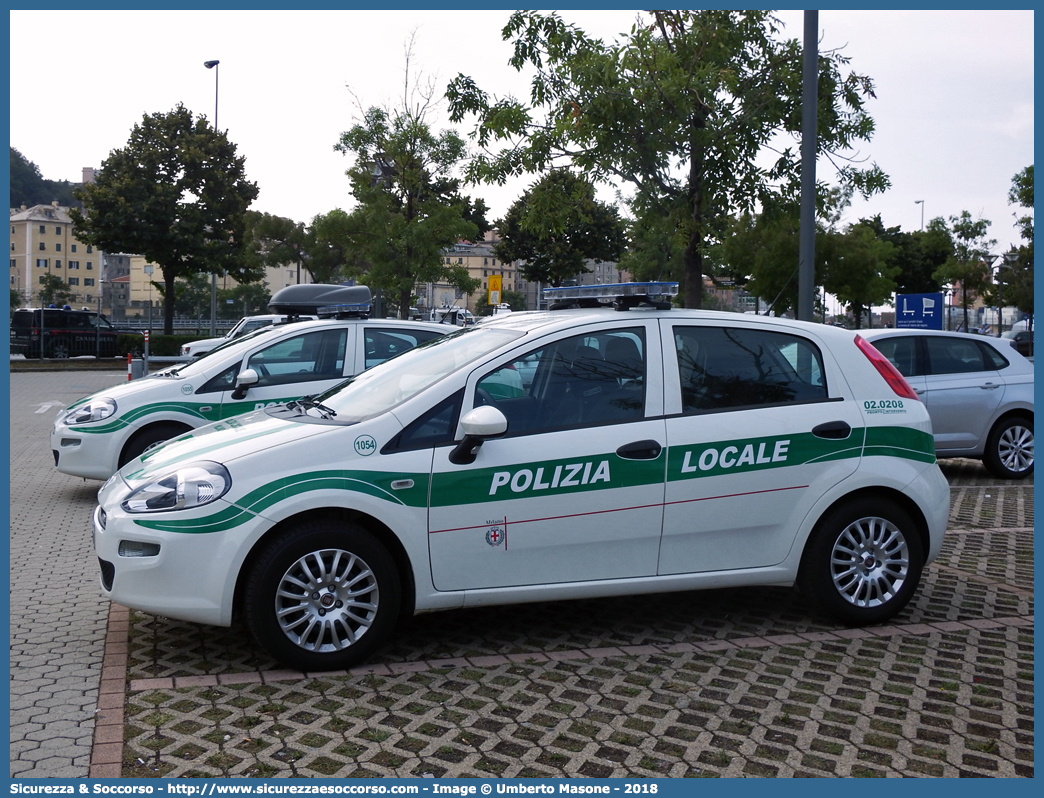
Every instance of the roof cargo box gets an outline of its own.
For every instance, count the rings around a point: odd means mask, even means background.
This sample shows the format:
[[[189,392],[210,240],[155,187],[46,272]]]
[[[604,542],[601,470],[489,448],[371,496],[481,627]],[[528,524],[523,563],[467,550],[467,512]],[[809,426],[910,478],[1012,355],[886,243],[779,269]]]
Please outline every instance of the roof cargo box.
[[[271,312],[290,315],[303,314],[326,316],[345,315],[369,315],[372,300],[369,286],[352,286],[317,284],[301,284],[288,286],[276,292],[272,297],[268,306]]]

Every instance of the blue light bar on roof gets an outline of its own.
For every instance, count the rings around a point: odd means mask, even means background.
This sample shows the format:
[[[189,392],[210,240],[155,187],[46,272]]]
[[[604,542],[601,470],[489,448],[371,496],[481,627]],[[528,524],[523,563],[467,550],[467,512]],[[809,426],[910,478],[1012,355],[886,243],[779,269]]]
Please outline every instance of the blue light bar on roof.
[[[613,284],[585,285],[544,289],[544,298],[555,306],[562,306],[575,303],[585,306],[592,306],[604,304],[615,304],[619,309],[646,303],[658,306],[669,306],[672,298],[678,294],[678,282],[632,282]]]
[[[372,303],[344,303],[342,304],[330,305],[317,308],[317,315],[322,316],[338,316],[357,315],[368,316],[372,308]]]

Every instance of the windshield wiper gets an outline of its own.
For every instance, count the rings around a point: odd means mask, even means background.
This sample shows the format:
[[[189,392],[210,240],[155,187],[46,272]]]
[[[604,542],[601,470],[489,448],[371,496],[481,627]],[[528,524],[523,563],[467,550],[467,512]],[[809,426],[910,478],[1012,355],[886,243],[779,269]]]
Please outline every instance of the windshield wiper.
[[[291,409],[299,406],[302,410],[313,409],[318,410],[322,418],[327,419],[332,418],[336,416],[336,411],[315,400],[314,395],[309,395],[289,402],[285,405]]]

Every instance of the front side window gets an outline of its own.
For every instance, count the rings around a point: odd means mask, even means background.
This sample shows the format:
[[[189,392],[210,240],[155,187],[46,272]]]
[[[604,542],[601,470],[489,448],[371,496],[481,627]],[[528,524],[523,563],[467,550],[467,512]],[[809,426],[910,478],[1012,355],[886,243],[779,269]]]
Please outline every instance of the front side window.
[[[404,451],[429,448],[453,442],[457,424],[463,393],[462,389],[441,402],[407,426],[388,445],[382,452]]]
[[[877,339],[872,342],[873,346],[889,360],[903,376],[907,378],[924,375],[918,351],[917,338],[912,336],[894,337],[889,336]]]
[[[347,329],[339,329],[315,331],[280,341],[256,353],[249,358],[247,367],[255,370],[259,376],[258,386],[274,385],[317,380],[335,379],[343,376]]]
[[[644,416],[646,366],[644,328],[635,327],[573,336],[529,352],[481,378],[477,385],[476,404],[492,404],[502,411],[508,420],[508,436],[527,434],[549,430],[640,419]]]
[[[674,328],[681,388],[683,413],[693,413],[776,404],[817,401],[828,398],[821,355],[817,347],[805,338],[773,331],[742,328],[681,326]]]

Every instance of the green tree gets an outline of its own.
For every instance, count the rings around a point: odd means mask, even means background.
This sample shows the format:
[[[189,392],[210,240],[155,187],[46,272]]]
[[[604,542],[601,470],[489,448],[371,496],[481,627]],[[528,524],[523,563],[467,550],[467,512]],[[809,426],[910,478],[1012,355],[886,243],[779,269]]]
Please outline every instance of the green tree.
[[[483,151],[469,166],[469,179],[500,183],[509,175],[543,171],[564,162],[595,180],[617,180],[634,188],[634,216],[669,218],[670,242],[678,235],[686,241],[679,269],[671,271],[684,283],[684,305],[700,307],[705,255],[731,214],[763,204],[772,196],[796,198],[800,187],[800,154],[785,140],[800,135],[802,51],[797,40],[778,40],[778,22],[766,11],[650,11],[651,21],[635,25],[620,42],[607,45],[555,16],[522,10],[511,15],[502,36],[513,41],[512,67],[534,71],[529,102],[492,98],[469,77],[458,75],[447,89],[452,122],[475,114],[479,120],[472,134]],[[833,51],[819,56],[817,150],[836,164],[856,143],[870,139],[875,126],[863,103],[875,93],[869,77],[843,73],[849,60]],[[849,162],[838,168],[839,181],[866,194],[886,188],[889,180],[878,167],[858,168]]]
[[[822,248],[825,262],[823,288],[845,304],[854,317],[856,329],[861,328],[864,311],[868,314],[873,306],[890,303],[896,286],[895,279],[900,267],[892,264],[894,245],[877,234],[873,224],[858,223],[850,226],[844,233],[831,232],[817,240],[817,251]]]
[[[778,314],[796,311],[798,292],[798,264],[800,220],[800,207],[797,201],[769,198],[758,215],[743,213],[729,220],[723,231],[720,244],[710,249],[715,279],[727,278],[735,285],[742,286],[754,295],[765,299],[768,307]],[[816,222],[817,242],[814,267],[816,285],[822,285],[825,275],[828,235],[836,232],[842,212],[850,204],[851,194],[850,190],[834,188],[823,193],[819,203]]]
[[[976,221],[966,209],[958,216],[950,217],[950,233],[954,247],[953,254],[933,273],[933,277],[942,284],[954,287],[960,286],[963,324],[968,325],[968,305],[973,294],[981,293],[990,283],[992,273],[990,265],[994,256],[990,254],[997,241],[985,238],[991,222],[981,218]]]
[[[859,224],[873,230],[877,238],[892,244],[894,249],[890,265],[897,267],[896,282],[896,292],[902,294],[939,292],[942,287],[933,274],[953,253],[953,244],[948,230],[941,219],[932,220],[926,230],[909,233],[902,231],[900,227],[885,228],[879,214],[871,218],[859,220]]]
[[[12,316],[14,311],[22,306],[22,298],[20,292],[17,290],[12,288],[10,291],[10,301],[11,305],[10,308]]]
[[[366,274],[369,264],[359,252],[356,242],[364,237],[362,228],[364,221],[361,215],[351,215],[340,209],[335,209],[325,214],[315,216],[307,232],[306,260],[305,264],[314,281],[322,283],[336,283],[347,278],[359,278]]]
[[[218,289],[218,311],[220,317],[238,319],[245,315],[267,314],[271,293],[266,283],[256,283],[240,284],[230,289]]]
[[[49,273],[41,276],[38,292],[41,304],[45,307],[51,304],[61,305],[71,300],[74,295],[69,285],[55,274]]]
[[[1025,313],[1034,314],[1034,218],[1032,214],[1034,206],[1034,166],[1030,165],[1014,176],[1008,198],[1009,204],[1014,204],[1029,212],[1016,217],[1016,226],[1024,243],[1017,247],[1012,247],[1011,254],[1017,255],[1017,260],[1012,264],[1006,265],[1003,272],[1002,298],[1005,303],[1013,305]]]
[[[103,250],[138,253],[162,268],[164,280],[164,333],[172,333],[176,299],[175,280],[197,274],[226,272],[240,282],[256,280],[262,276],[242,255],[245,236],[245,213],[259,191],[245,176],[245,158],[236,154],[236,147],[223,132],[215,132],[205,118],[196,118],[181,104],[169,113],[147,114],[133,129],[126,147],[113,151],[103,164],[94,182],[83,186],[75,194],[84,204],[83,211],[71,210],[76,237]]]
[[[73,206],[77,203],[73,196],[74,185],[66,181],[55,181],[44,179],[38,166],[26,159],[15,147],[10,147],[10,207],[17,208],[23,205],[29,207],[39,204],[48,204],[57,200],[61,206]]]
[[[307,243],[307,233],[304,224],[290,219],[256,211],[247,211],[244,218],[244,244],[242,258],[252,271],[257,272],[269,267],[279,267],[298,266],[304,260]]]
[[[335,149],[356,159],[348,173],[358,205],[341,227],[347,248],[358,257],[357,268],[365,268],[365,279],[371,288],[379,288],[396,303],[401,318],[408,318],[416,282],[446,282],[468,294],[482,284],[469,276],[464,266],[445,263],[444,251],[461,240],[476,240],[480,227],[465,216],[474,206],[452,192],[456,183],[450,174],[465,156],[465,142],[451,130],[435,135],[426,120],[430,109],[430,95],[421,95],[420,101],[392,111],[370,107],[361,122],[343,134]]]
[[[503,262],[524,261],[519,270],[526,280],[556,286],[580,273],[587,271],[585,260],[617,261],[625,246],[623,224],[615,207],[596,200],[594,186],[591,182],[564,169],[555,169],[532,185],[508,210],[504,218],[497,223],[501,239],[492,251]]]
[[[175,313],[179,316],[189,317],[195,319],[209,318],[211,303],[211,279],[203,273],[194,273],[176,281],[173,286]],[[157,294],[166,306],[167,288],[166,282],[151,281],[151,285],[156,289]]]

